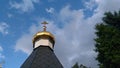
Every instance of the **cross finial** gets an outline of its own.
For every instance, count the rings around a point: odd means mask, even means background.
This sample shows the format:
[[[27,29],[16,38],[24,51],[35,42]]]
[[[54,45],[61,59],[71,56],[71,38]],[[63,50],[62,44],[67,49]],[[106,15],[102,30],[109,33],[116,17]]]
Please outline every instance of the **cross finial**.
[[[45,21],[41,24],[43,24],[43,31],[46,31],[46,27],[47,29],[46,25],[49,24]]]

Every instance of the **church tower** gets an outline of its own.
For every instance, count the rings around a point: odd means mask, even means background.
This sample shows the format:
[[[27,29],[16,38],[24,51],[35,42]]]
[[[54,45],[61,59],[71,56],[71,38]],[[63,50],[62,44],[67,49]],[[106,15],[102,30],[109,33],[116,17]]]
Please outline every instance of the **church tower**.
[[[50,32],[46,31],[46,24],[49,24],[46,22],[41,23],[45,26],[43,26],[43,31],[36,33],[33,38],[33,49],[34,49],[32,53],[31,54],[22,65],[21,68],[63,68],[62,64],[60,62],[57,58],[55,54],[53,49],[54,47],[55,41],[55,37]]]

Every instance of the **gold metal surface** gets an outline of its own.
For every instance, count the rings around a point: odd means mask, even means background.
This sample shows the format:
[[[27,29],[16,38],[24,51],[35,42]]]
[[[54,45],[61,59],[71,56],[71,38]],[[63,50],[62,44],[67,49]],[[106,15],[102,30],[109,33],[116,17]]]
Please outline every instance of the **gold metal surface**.
[[[43,26],[43,31],[36,33],[33,38],[33,44],[37,39],[37,38],[41,37],[45,37],[46,36],[51,38],[51,40],[55,42],[55,38],[54,38],[53,34],[49,33],[51,32],[46,31],[46,27],[47,29],[46,24],[49,24],[46,22],[41,23],[45,26]]]
[[[44,35],[50,36],[50,37],[54,38],[54,37],[51,33],[46,31],[41,31],[43,32],[39,32],[33,37]]]
[[[47,36],[51,38],[52,38],[53,41],[55,41],[55,39],[53,35],[49,32],[45,31],[41,31],[43,32],[38,32],[38,33],[34,35],[33,42],[35,41],[37,37],[40,37]]]

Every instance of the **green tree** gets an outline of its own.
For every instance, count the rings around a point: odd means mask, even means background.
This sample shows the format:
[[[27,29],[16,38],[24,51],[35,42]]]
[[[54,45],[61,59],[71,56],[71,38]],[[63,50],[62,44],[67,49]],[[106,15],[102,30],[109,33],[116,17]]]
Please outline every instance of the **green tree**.
[[[84,66],[83,64],[80,65],[78,63],[75,63],[72,67],[72,68],[88,68],[88,67]],[[89,68],[90,68],[90,67]]]
[[[79,67],[78,63],[75,63],[72,68],[79,68]]]
[[[81,64],[79,68],[87,68],[87,67]]]
[[[97,56],[96,60],[98,60],[100,64],[99,63],[100,68],[120,68],[120,10],[117,14],[117,12],[112,13],[110,12],[105,13],[105,17],[103,17],[103,23],[99,24],[96,25],[96,32],[97,38],[95,39],[96,43],[95,47],[96,47],[95,51],[98,52],[98,56]]]

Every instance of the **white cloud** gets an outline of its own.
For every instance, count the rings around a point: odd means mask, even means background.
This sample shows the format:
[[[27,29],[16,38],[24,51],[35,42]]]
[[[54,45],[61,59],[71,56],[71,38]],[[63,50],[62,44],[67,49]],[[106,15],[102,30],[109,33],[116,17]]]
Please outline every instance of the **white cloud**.
[[[111,11],[111,12],[120,10],[120,5],[119,7],[120,0],[96,0],[97,3],[98,1],[98,8],[94,11],[100,12],[104,12]]]
[[[8,18],[14,17],[13,16],[13,14],[9,13],[7,14]]]
[[[4,50],[3,49],[0,45],[0,52]]]
[[[2,58],[3,59],[6,57],[1,53],[3,50],[3,49],[0,45],[0,62]]]
[[[44,9],[47,11],[45,12],[52,13],[50,14],[54,13],[55,9],[54,11],[54,8],[51,7],[49,8]]]
[[[17,40],[15,48],[16,51],[21,50],[26,53],[29,54],[32,50],[32,35],[27,34],[29,35],[26,34],[24,35],[18,40]]]
[[[118,11],[120,7],[119,5],[120,1],[118,0],[95,0],[98,6],[95,10],[94,14],[90,17],[86,19],[83,17],[85,17],[84,13],[82,9],[76,10],[70,9],[70,6],[66,6],[60,10],[61,11],[57,14],[55,15],[58,15],[58,19],[57,20],[59,19],[60,23],[59,24],[63,24],[65,25],[61,28],[57,27],[59,26],[58,23],[56,23],[56,20],[51,21],[47,21],[51,24],[48,25],[48,30],[54,34],[56,38],[56,40],[55,49],[54,49],[56,54],[62,63],[64,67],[65,68],[70,68],[75,62],[79,62],[81,64],[85,64],[83,65],[89,66],[93,68],[98,68],[97,65],[98,62],[94,60],[97,54],[93,51],[94,47],[94,43],[95,33],[94,35],[95,29],[94,30],[96,23],[100,23],[101,21],[102,16],[103,18],[103,13],[106,11],[112,11],[116,10]],[[38,25],[34,25],[30,27],[29,31],[30,32],[25,34],[19,39],[18,40],[16,44],[15,49],[20,50],[26,53],[30,53],[32,50],[32,45],[31,40],[34,32],[35,33],[39,30],[37,29],[41,29]]]
[[[93,10],[94,7],[97,6],[97,2],[99,1],[94,0],[90,0],[87,2],[85,2],[84,6],[88,9]]]
[[[0,53],[0,59],[4,59],[6,57],[4,55]]]
[[[97,62],[94,60],[96,55],[97,54],[93,51],[94,47],[94,40],[93,40],[95,36],[94,33],[94,29],[93,29],[95,24],[91,22],[86,19],[84,19],[84,15],[83,10],[70,10],[70,7],[67,6],[61,10],[60,14],[61,20],[62,18],[63,22],[67,22],[67,24],[65,24],[64,28],[59,31],[57,29],[56,35],[57,39],[56,38],[56,42],[57,40],[55,49],[56,50],[55,52],[60,59],[63,64],[65,67],[66,68],[70,68],[73,63],[78,62],[87,66],[95,67],[97,66]]]
[[[8,34],[8,26],[9,28],[8,24],[7,24],[4,22],[0,22],[0,33],[4,34]]]
[[[32,41],[34,34],[38,32],[40,28],[40,26],[39,28],[40,24],[36,25],[34,24],[30,27],[29,32],[30,33],[24,34],[20,37],[21,38],[17,40],[16,43],[15,47],[15,51],[19,51],[19,50],[24,52],[28,54],[30,54],[33,48]]]
[[[22,2],[20,3],[14,2],[10,2],[11,7],[17,9],[21,11],[26,12],[30,11],[34,9],[34,3],[39,3],[39,0],[22,0]]]

